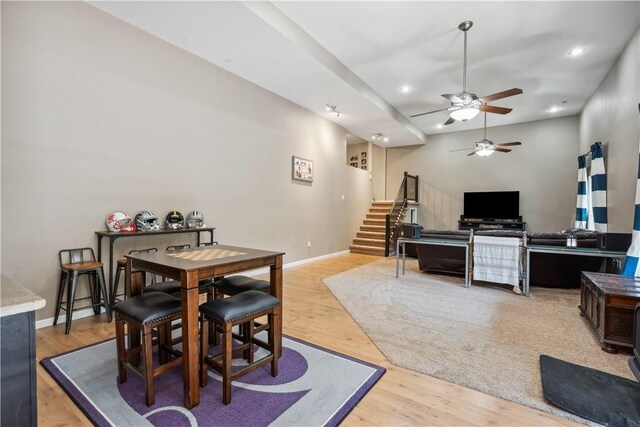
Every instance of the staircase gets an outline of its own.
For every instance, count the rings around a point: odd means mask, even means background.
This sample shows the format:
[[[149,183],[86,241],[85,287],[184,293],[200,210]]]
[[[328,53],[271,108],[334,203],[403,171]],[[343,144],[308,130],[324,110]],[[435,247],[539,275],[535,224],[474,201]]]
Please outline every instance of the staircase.
[[[350,247],[351,252],[355,253],[381,256],[385,256],[385,218],[393,205],[394,201],[374,201],[361,226],[353,243]],[[403,209],[400,205],[395,210],[396,215]]]

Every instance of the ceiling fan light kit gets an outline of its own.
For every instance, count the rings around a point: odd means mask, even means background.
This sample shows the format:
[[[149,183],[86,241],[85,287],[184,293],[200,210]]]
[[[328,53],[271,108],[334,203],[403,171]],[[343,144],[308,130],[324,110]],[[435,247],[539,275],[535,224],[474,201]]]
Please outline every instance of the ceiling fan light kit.
[[[450,117],[457,121],[466,121],[472,119],[477,116],[479,112],[479,108],[473,106],[465,107],[455,110],[450,113]]]

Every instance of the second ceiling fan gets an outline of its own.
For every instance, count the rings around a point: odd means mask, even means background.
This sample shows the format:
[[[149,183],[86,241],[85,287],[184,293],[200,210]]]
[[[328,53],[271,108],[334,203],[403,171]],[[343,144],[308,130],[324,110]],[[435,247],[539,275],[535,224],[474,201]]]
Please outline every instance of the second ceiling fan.
[[[492,141],[487,139],[486,134],[487,127],[486,122],[486,111],[484,114],[484,135],[483,139],[475,143],[475,147],[462,149],[450,150],[452,152],[474,150],[467,156],[471,156],[475,154],[480,156],[485,157],[489,156],[495,152],[502,152],[507,153],[513,151],[504,147],[512,146],[516,146],[521,145],[521,142],[511,142],[499,144],[496,144]]]
[[[486,105],[489,102],[523,93],[522,89],[518,88],[514,88],[479,98],[475,93],[467,92],[466,83],[467,59],[467,32],[473,25],[473,21],[466,21],[461,23],[458,27],[464,34],[463,80],[463,89],[462,93],[456,95],[452,94],[443,94],[442,96],[451,102],[451,107],[436,110],[417,114],[409,116],[412,118],[443,111],[450,111],[450,117],[443,125],[449,125],[457,121],[466,121],[475,117],[480,111],[499,114],[507,114],[513,110],[510,108]]]

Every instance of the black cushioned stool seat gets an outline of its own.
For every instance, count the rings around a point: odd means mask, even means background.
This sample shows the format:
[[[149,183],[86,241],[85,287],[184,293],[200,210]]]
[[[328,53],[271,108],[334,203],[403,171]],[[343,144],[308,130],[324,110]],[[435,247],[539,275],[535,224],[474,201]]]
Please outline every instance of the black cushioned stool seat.
[[[271,375],[276,378],[278,371],[278,358],[274,356],[274,344],[281,333],[275,326],[280,315],[281,303],[277,298],[257,290],[251,290],[226,298],[204,303],[200,307],[202,331],[200,337],[201,361],[201,387],[206,386],[208,375],[208,365],[222,373],[223,385],[223,403],[227,406],[231,401],[231,385],[232,381],[253,370],[267,363],[271,363]],[[222,353],[211,358],[208,349],[208,332],[211,322],[217,336],[218,330],[222,332]],[[260,328],[268,330],[268,342],[255,338],[254,320],[266,314],[268,322]],[[248,365],[239,371],[232,373],[232,353],[243,351],[243,357],[248,360]],[[241,339],[243,344],[234,349],[232,345],[233,334],[231,328],[236,325],[241,325],[242,334]],[[254,345],[264,348],[270,354],[254,362]]]
[[[154,378],[169,369],[180,364],[182,359],[179,354],[171,348],[171,322],[181,318],[181,300],[161,292],[151,292],[131,297],[113,306],[113,312],[115,313],[116,339],[118,366],[118,380],[121,384],[127,381],[127,369],[132,370],[142,376],[145,384],[145,393],[147,407],[155,403]],[[125,343],[125,324],[129,324],[129,333],[136,329],[141,331],[142,336],[141,345],[127,349]],[[152,332],[153,328],[158,328],[158,353],[161,366],[154,370],[152,359],[153,349]],[[132,356],[142,354],[142,369],[138,369],[133,362]],[[177,357],[170,360],[172,355]]]
[[[213,285],[216,291],[226,295],[235,295],[246,291],[253,290],[264,292],[269,292],[270,288],[270,282],[268,281],[255,279],[247,276],[239,275],[222,278],[215,281]]]
[[[180,293],[181,287],[181,282],[176,280],[171,280],[167,281],[159,282],[148,285],[144,289],[144,293],[151,292],[160,292],[174,295]],[[202,280],[199,284],[199,293],[204,293],[208,291],[212,284],[211,280]]]

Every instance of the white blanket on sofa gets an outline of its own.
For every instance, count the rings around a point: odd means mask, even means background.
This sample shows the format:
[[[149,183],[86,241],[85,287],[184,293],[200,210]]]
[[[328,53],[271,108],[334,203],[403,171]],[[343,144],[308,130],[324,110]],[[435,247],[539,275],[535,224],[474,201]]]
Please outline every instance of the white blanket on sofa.
[[[515,293],[520,293],[519,285],[520,273],[520,239],[516,238],[484,236],[474,236],[473,243],[473,276],[474,280],[508,284],[513,285]]]

